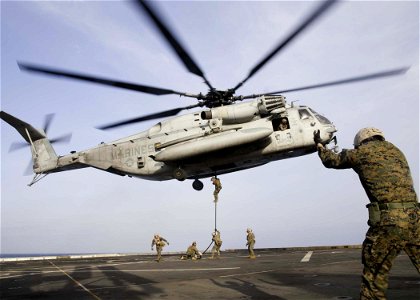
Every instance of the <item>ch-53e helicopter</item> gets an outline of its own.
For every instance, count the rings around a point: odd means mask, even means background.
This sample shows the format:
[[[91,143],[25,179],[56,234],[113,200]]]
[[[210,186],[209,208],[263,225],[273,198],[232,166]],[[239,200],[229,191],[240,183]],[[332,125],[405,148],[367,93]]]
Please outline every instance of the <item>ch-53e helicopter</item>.
[[[204,184],[198,179],[260,166],[272,161],[301,156],[315,152],[316,148],[313,138],[314,131],[319,130],[322,141],[329,144],[334,138],[335,127],[328,119],[307,106],[296,105],[286,103],[284,93],[349,83],[403,74],[408,68],[402,68],[292,89],[236,97],[235,92],[250,78],[306,28],[328,10],[336,1],[331,0],[323,2],[313,10],[297,28],[251,69],[247,77],[231,89],[221,90],[214,88],[201,70],[149,2],[141,1],[134,2],[151,20],[190,72],[203,78],[210,91],[205,94],[195,94],[180,92],[168,89],[125,82],[25,63],[18,63],[21,70],[85,81],[157,95],[173,94],[197,99],[199,103],[97,127],[103,130],[148,120],[174,116],[184,110],[200,107],[198,111],[164,120],[145,131],[82,151],[74,151],[67,155],[57,156],[52,146],[53,142],[65,140],[68,136],[50,141],[46,134],[51,118],[46,122],[45,130],[37,129],[31,125],[1,110],[0,117],[16,129],[31,147],[34,177],[30,185],[36,182],[47,174],[76,169],[90,167],[120,175],[160,181],[174,179],[180,180],[193,179],[193,188],[200,191]],[[248,99],[254,100],[236,103]]]

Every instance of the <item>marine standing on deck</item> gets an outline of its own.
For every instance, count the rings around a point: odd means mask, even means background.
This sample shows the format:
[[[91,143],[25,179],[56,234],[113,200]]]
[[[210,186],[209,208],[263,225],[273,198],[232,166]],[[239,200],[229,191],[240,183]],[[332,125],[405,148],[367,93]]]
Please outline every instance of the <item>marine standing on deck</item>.
[[[220,256],[220,249],[222,244],[221,235],[220,237],[220,233],[216,228],[215,232],[212,233],[212,240],[214,244],[213,248],[212,249],[212,256],[210,257],[211,259],[215,258],[215,254],[218,259]]]
[[[247,231],[247,241],[246,245],[248,248],[249,258],[253,259],[257,258],[256,257],[254,253],[255,237],[255,236],[252,230],[253,229],[248,228]]]
[[[213,194],[214,196],[214,202],[217,202],[218,200],[218,195],[220,191],[222,188],[221,182],[219,181],[221,180],[214,176],[212,177],[211,178],[212,183],[215,187],[215,189]]]
[[[161,259],[161,253],[163,248],[167,243],[169,246],[169,242],[164,238],[160,236],[158,235],[160,234],[155,234],[151,245],[151,250],[153,250],[154,245],[156,245],[157,257],[156,261],[159,262]]]
[[[385,292],[388,286],[388,276],[394,260],[401,251],[405,251],[420,274],[420,210],[409,167],[404,155],[396,146],[385,140],[383,133],[379,130],[374,128],[363,128],[356,134],[354,141],[355,150],[344,150],[337,154],[325,148],[321,143],[319,131],[314,133],[314,139],[318,149],[318,153],[325,167],[329,168],[340,169],[352,168],[358,175],[362,185],[370,201],[367,206],[369,213],[368,230],[363,244],[362,255],[363,270],[360,299],[386,299]]]

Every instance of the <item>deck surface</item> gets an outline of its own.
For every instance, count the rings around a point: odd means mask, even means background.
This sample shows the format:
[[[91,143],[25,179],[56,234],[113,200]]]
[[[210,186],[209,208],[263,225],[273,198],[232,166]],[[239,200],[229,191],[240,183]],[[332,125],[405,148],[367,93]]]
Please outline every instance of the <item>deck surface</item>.
[[[69,259],[64,258],[51,260],[6,262],[0,263],[0,299],[7,299],[292,299],[300,300],[327,299],[358,299],[361,274],[362,268],[359,249],[329,249],[309,251],[297,250],[256,250],[257,260],[248,259],[244,251],[223,252],[220,259],[209,259],[207,255],[202,259],[195,261],[184,261],[179,259],[179,255],[168,255],[159,263],[154,261],[154,257],[137,255],[129,256],[81,259]],[[388,299],[420,299],[420,276],[404,252],[397,258],[391,271],[388,293]]]

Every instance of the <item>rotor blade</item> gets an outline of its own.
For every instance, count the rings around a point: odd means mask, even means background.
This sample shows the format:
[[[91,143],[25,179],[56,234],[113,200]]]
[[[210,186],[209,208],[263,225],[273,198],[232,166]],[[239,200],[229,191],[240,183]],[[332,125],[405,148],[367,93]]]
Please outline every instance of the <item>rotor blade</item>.
[[[329,9],[337,0],[326,0],[314,10],[296,29],[283,41],[275,48],[264,58],[254,67],[253,67],[248,75],[244,80],[237,84],[237,86],[232,90],[235,91],[240,87],[250,78],[258,71],[271,59],[281,50],[287,45],[300,33],[309,25],[313,22]]]
[[[14,142],[10,145],[9,150],[9,152],[11,152],[30,146],[30,144],[26,142]],[[70,134],[63,135],[63,136],[52,139],[50,141],[51,144],[56,143],[66,143],[70,141],[72,136],[71,132]]]
[[[142,122],[147,120],[151,120],[166,117],[173,116],[179,113],[180,111],[200,106],[200,104],[195,104],[197,105],[192,105],[190,106],[177,108],[152,114],[147,115],[140,117],[130,119],[117,122],[100,126],[95,128],[105,130],[118,127],[135,123]]]
[[[137,2],[144,12],[146,12],[156,26],[179,57],[190,72],[199,76],[203,78],[205,82],[210,89],[214,89],[213,88],[210,83],[205,76],[204,73],[187,52],[183,46],[181,45],[179,41],[175,36],[170,30],[168,26],[164,24],[162,17],[158,16],[157,12],[151,7],[150,2],[142,0],[138,0]]]
[[[45,133],[47,133],[50,126],[51,122],[53,119],[55,114],[51,113],[52,114],[47,114],[45,117],[43,129]]]
[[[64,135],[50,140],[50,141],[51,144],[56,143],[66,143],[70,142],[71,138],[72,138],[72,134],[71,133]]]
[[[143,85],[125,82],[109,79],[78,73],[61,70],[30,64],[18,62],[18,65],[21,70],[33,72],[40,73],[48,75],[64,77],[84,81],[91,82],[103,85],[116,87],[145,93],[157,95],[165,95],[169,94],[186,95],[183,93],[167,89]]]
[[[334,81],[324,83],[305,86],[296,88],[277,91],[263,94],[267,95],[280,94],[290,92],[312,89],[331,86],[350,83],[361,81],[370,80],[385,77],[400,75],[404,74],[408,71],[409,67],[404,67],[406,68],[402,68],[391,70],[370,74],[357,77],[350,78]]]
[[[29,146],[30,144],[26,142],[14,142],[10,145],[9,150],[9,152],[12,152]]]

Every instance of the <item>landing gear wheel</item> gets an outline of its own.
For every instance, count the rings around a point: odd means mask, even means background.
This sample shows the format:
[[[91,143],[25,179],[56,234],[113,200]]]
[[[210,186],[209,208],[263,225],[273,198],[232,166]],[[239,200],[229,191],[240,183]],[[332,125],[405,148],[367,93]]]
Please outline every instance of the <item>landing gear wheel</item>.
[[[179,181],[184,181],[186,179],[186,175],[185,171],[180,168],[177,168],[173,173],[173,177]]]
[[[195,179],[192,184],[193,188],[198,191],[202,190],[204,185],[203,184],[200,180],[196,179]]]

